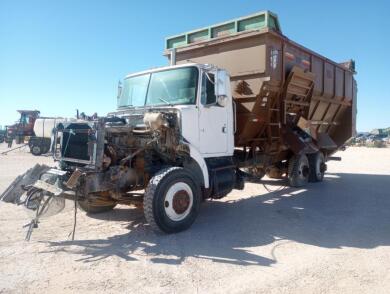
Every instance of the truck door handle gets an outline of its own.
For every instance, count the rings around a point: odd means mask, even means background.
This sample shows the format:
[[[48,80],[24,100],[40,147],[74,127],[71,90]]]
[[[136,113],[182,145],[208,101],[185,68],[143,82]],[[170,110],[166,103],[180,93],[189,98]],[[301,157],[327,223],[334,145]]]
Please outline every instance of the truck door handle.
[[[226,126],[223,126],[222,128],[222,132],[225,133],[226,133],[227,129]]]

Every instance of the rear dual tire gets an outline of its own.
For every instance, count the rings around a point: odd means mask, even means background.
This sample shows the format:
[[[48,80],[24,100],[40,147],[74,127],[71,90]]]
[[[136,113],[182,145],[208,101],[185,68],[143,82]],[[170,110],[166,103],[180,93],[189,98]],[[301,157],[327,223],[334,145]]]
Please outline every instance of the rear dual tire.
[[[307,155],[295,155],[289,160],[288,167],[288,178],[290,186],[295,187],[300,187],[304,186],[309,182],[320,182],[323,180],[326,169],[325,158],[323,152],[318,152],[311,154]]]
[[[306,155],[302,154],[303,155],[295,155],[291,157],[288,163],[288,177],[289,183],[291,187],[300,187],[304,186],[308,183],[309,177],[310,168],[309,167],[309,161]]]
[[[43,151],[41,146],[37,145],[33,145],[30,150],[33,155],[38,156],[44,153],[43,152]]]
[[[309,182],[319,182],[323,181],[324,175],[325,175],[326,167],[324,154],[321,152],[315,152],[317,153],[309,154],[308,157],[310,170],[309,177]]]
[[[31,139],[29,142],[30,151],[33,155],[38,156],[46,153],[49,152],[50,148],[50,144],[47,143],[47,142],[35,139]]]

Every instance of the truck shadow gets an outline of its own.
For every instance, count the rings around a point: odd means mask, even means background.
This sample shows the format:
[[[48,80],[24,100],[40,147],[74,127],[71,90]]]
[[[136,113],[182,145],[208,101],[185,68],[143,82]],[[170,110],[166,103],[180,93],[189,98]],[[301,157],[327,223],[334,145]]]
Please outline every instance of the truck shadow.
[[[148,256],[153,263],[179,264],[189,257],[206,259],[217,262],[241,265],[259,265],[268,266],[278,261],[273,252],[280,242],[292,241],[327,248],[353,247],[358,248],[372,248],[383,245],[390,245],[390,193],[387,188],[390,181],[390,175],[344,174],[329,174],[322,184],[310,184],[304,189],[288,188],[235,201],[231,197],[216,201],[209,201],[203,204],[199,218],[190,229],[179,234],[167,235],[153,233],[146,223],[141,210],[123,209],[95,216],[101,219],[106,219],[110,221],[128,221],[128,233],[103,239],[56,242],[49,242],[52,251],[62,251],[81,255],[80,261],[90,262],[116,255],[126,260],[137,260],[139,255]]]

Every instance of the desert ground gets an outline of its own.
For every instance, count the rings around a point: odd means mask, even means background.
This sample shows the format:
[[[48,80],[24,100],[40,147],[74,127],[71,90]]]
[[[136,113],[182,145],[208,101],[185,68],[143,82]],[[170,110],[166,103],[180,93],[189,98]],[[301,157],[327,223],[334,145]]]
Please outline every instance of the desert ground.
[[[324,182],[310,184],[302,189],[284,188],[285,181],[265,179],[266,185],[247,183],[245,190],[232,192],[229,196],[221,200],[206,201],[202,206],[199,217],[190,229],[179,234],[163,235],[152,232],[145,221],[142,211],[133,207],[121,206],[108,213],[87,215],[79,210],[75,242],[70,240],[73,223],[73,205],[69,205],[61,213],[42,220],[38,228],[34,231],[30,242],[24,241],[26,230],[23,226],[31,220],[23,207],[0,202],[0,293],[7,293],[197,293],[390,293],[390,149],[348,148],[336,154],[343,160],[329,162],[327,175]],[[54,164],[50,156],[33,157],[27,150],[22,149],[0,156],[0,193],[5,190],[15,177],[36,163]],[[0,150],[5,150],[5,144],[0,144]]]

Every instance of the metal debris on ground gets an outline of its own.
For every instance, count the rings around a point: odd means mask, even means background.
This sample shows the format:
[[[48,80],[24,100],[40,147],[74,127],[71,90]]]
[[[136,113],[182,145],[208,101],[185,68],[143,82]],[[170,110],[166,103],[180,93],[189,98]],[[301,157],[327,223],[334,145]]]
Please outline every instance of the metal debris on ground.
[[[49,170],[50,166],[37,164],[35,166],[23,174],[17,177],[11,184],[0,196],[0,200],[10,203],[19,203],[21,196],[26,192],[25,187],[33,184],[40,178],[41,174]]]
[[[28,146],[28,144],[24,144],[22,145],[9,150],[3,151],[5,152],[0,153],[2,155],[6,155],[10,152],[15,150],[20,149],[24,147]]]

